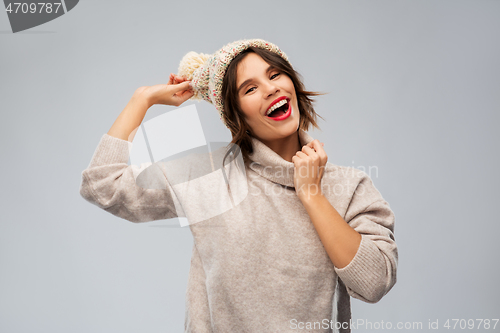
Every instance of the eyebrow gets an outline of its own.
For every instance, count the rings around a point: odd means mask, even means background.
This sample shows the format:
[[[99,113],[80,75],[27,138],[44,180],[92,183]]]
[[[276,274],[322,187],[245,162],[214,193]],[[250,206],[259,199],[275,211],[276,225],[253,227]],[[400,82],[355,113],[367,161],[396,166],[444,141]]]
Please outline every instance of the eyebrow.
[[[239,93],[242,88],[252,81],[253,81],[253,78],[252,78],[245,80],[239,87],[237,90],[237,93]],[[266,69],[266,74],[275,69],[275,67],[271,65]]]

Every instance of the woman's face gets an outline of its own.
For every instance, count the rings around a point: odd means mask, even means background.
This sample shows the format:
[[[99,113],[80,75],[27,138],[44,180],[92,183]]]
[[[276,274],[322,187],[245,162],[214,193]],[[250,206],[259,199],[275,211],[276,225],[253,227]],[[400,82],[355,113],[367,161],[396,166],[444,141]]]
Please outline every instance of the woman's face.
[[[300,118],[297,99],[292,80],[286,74],[274,69],[258,55],[252,52],[246,55],[237,66],[237,92],[240,106],[246,121],[251,128],[254,135],[263,142],[285,138],[297,132]]]

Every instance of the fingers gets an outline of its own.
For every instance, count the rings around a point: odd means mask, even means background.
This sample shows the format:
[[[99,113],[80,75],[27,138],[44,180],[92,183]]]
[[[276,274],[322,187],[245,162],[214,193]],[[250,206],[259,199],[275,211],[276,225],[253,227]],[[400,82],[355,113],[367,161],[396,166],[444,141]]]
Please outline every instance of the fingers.
[[[317,153],[321,158],[325,158],[326,157],[326,153],[323,147],[324,147],[324,143],[322,143],[317,140],[314,140],[307,144],[308,145],[303,146],[303,150],[305,150],[304,147],[310,148],[311,149],[310,151]]]
[[[179,105],[183,103],[193,96],[194,94],[194,92],[192,91],[184,91],[184,92],[180,94],[182,95],[178,95],[178,99]]]
[[[307,156],[315,158],[319,157],[320,163],[323,165],[327,163],[328,157],[326,153],[323,148],[324,144],[320,142],[318,141],[320,140],[314,140],[302,147],[302,152],[304,152]]]
[[[314,151],[314,150],[306,145],[303,147],[303,151],[297,151],[294,157],[292,157],[292,161],[295,165],[302,173],[306,170],[306,174],[313,177],[319,176],[322,177],[322,171],[323,165],[321,164],[321,160],[318,155]]]
[[[172,73],[171,73],[169,77],[169,82],[167,83],[172,84],[176,84],[181,82],[185,80],[183,78],[176,75]]]
[[[303,152],[301,151],[297,151],[296,156],[300,157],[301,158],[305,158],[309,155],[307,155]]]
[[[322,143],[318,140],[316,139],[305,145],[313,149],[317,152],[321,151],[324,145],[324,143]]]
[[[168,85],[169,84],[176,84],[181,83],[187,81],[188,81],[187,78],[176,75],[172,73],[171,73],[169,77]]]
[[[173,93],[172,97],[175,102],[174,106],[175,105],[178,106],[182,104],[194,95],[194,91],[192,90],[190,85],[190,81],[186,81],[181,83],[170,86],[170,93]]]
[[[306,153],[309,156],[313,155],[313,154],[318,152],[312,147],[308,145],[305,145],[304,147],[303,145],[302,152]]]

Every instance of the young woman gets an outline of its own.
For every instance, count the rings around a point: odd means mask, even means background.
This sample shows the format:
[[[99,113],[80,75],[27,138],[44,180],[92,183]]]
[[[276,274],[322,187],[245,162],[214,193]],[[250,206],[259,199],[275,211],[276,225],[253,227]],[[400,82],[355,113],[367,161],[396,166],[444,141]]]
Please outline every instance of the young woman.
[[[318,94],[306,90],[284,53],[275,44],[256,39],[232,42],[211,55],[189,52],[181,62],[178,75],[171,74],[167,84],[139,88],[111,128],[102,138],[87,169],[83,171],[80,193],[85,199],[115,215],[133,222],[140,222],[186,216],[177,209],[177,201],[188,208],[210,198],[211,184],[201,185],[194,204],[173,186],[164,172],[166,190],[145,189],[136,186],[133,165],[127,165],[129,144],[149,107],[155,104],[179,106],[187,100],[200,98],[213,103],[233,137],[232,143],[240,147],[246,173],[243,181],[249,190],[244,200],[225,212],[190,226],[194,241],[186,300],[185,332],[293,332],[303,330],[318,332],[350,331],[350,296],[369,303],[378,302],[396,283],[398,254],[394,236],[394,214],[367,174],[359,170],[330,163],[322,144],[305,133],[310,125],[318,127],[311,97]]]

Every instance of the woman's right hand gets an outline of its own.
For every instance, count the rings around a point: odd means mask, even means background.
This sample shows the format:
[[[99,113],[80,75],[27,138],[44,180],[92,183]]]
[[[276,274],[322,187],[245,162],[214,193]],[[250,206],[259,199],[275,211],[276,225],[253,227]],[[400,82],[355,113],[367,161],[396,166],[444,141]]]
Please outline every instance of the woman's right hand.
[[[167,84],[161,84],[150,86],[142,87],[138,89],[140,93],[145,95],[148,100],[150,105],[159,104],[177,106],[179,106],[187,100],[192,97],[194,93],[190,85],[190,81],[185,78],[172,74],[171,73]]]

